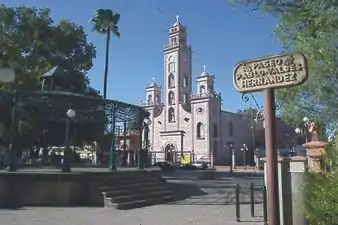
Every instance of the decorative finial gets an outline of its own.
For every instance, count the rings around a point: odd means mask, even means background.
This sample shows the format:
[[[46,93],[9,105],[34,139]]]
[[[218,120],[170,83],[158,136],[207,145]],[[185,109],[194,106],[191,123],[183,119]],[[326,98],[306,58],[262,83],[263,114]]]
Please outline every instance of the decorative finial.
[[[177,14],[176,17],[176,23],[179,23],[179,14]]]
[[[153,77],[152,80],[152,82],[156,83],[155,82],[155,77]]]
[[[202,69],[203,67],[203,72],[206,72],[206,65],[203,65]]]

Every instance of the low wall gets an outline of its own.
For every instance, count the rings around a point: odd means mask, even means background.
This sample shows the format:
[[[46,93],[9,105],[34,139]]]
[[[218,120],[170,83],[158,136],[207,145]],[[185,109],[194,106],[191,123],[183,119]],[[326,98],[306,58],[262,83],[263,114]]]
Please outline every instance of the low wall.
[[[115,176],[117,185],[121,177],[125,176],[132,180],[139,176],[140,172],[147,172],[150,176],[159,175],[161,174],[156,171],[140,171],[134,170],[132,171],[95,172],[75,172],[69,173],[47,172],[17,172],[13,173],[7,172],[0,173],[0,208],[16,208],[24,206],[103,206],[103,198],[97,187],[98,183],[98,179],[114,179]]]

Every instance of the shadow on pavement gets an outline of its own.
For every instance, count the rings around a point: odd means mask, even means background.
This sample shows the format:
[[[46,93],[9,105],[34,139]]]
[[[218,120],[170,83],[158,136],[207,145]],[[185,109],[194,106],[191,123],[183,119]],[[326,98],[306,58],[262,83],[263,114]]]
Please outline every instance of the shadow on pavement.
[[[205,192],[200,188],[196,185],[192,184],[180,183],[172,183],[168,182],[167,184],[168,186],[173,192],[175,196],[175,200],[177,201],[181,201],[190,198],[195,197],[199,197],[209,194]]]
[[[170,203],[170,204],[181,205],[236,205],[235,185],[206,185],[204,184],[200,185],[191,183],[187,184],[187,183],[178,182],[172,183],[169,180],[168,184],[173,191],[176,198],[176,201]],[[251,200],[251,193],[248,187],[244,186],[240,188],[240,194],[239,199],[241,205],[250,204]],[[256,188],[254,192],[254,204],[261,204],[263,201],[263,194],[260,188]]]

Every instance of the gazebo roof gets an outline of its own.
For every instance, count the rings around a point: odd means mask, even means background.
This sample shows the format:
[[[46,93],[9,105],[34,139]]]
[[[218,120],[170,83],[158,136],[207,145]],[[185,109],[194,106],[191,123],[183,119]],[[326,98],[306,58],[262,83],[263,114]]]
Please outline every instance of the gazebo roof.
[[[65,71],[59,67],[57,66],[53,68],[41,76],[40,79],[43,79],[51,77],[58,77],[66,75]]]

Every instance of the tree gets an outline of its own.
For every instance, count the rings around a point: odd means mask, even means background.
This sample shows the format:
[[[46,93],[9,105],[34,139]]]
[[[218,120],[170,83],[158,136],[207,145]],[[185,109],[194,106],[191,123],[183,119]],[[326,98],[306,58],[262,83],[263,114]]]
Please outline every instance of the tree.
[[[3,3],[0,7],[0,31],[2,35],[0,37],[0,61],[14,69],[16,74],[16,78],[14,84],[0,84],[0,90],[5,90],[10,91],[17,90],[21,91],[34,90],[40,90],[40,76],[54,67],[57,66],[63,69],[66,81],[60,84],[62,90],[70,91],[76,93],[99,97],[98,91],[91,87],[88,77],[86,75],[93,65],[93,60],[96,55],[96,50],[93,44],[87,41],[87,36],[82,26],[76,24],[66,20],[62,20],[58,23],[54,23],[50,16],[50,10],[46,8],[39,9],[26,7],[22,6],[18,7],[6,7]],[[54,101],[53,104],[34,103],[27,99],[22,101],[28,105],[17,107],[20,122],[19,120],[18,125],[20,126],[18,138],[23,139],[31,143],[38,139],[44,127],[48,127],[49,135],[55,139],[49,142],[63,144],[64,138],[60,133],[64,133],[64,120],[57,124],[45,121],[40,121],[41,117],[37,116],[37,112],[45,115],[49,113],[45,105],[54,105],[53,110],[62,110],[62,117],[66,114],[61,106],[65,105],[65,100]],[[6,126],[9,131],[12,102],[8,97],[4,97],[6,93],[1,93],[0,104],[2,109],[0,113],[1,122]],[[96,132],[88,127],[80,130],[86,130],[92,134]],[[83,138],[87,139],[91,139],[90,134],[83,134]]]
[[[109,9],[97,9],[94,16],[91,20],[91,22],[93,26],[93,30],[98,33],[106,35],[106,49],[105,60],[104,81],[104,88],[103,95],[104,99],[106,99],[107,89],[108,73],[108,69],[110,44],[110,38],[111,33],[117,37],[121,37],[120,36],[118,25],[120,18],[120,14],[116,13]]]
[[[245,118],[251,121],[255,120],[256,119],[260,119],[258,118],[257,117],[259,112],[258,109],[250,107],[248,108],[246,108],[242,110],[241,109],[237,111],[237,113],[242,115]]]
[[[338,80],[338,14],[337,8],[338,2],[334,0],[287,1],[267,0],[234,0],[237,2],[252,5],[274,16],[277,20],[277,24],[274,32],[278,40],[283,46],[286,51],[299,51],[305,54],[309,64],[309,78],[307,82],[301,86],[292,88],[279,90],[277,94],[277,100],[284,103],[281,111],[282,117],[289,122],[294,124],[298,123],[303,116],[308,116],[320,121],[320,123],[328,125],[336,126],[338,118],[338,103],[336,100],[338,97],[338,90],[335,85]]]

